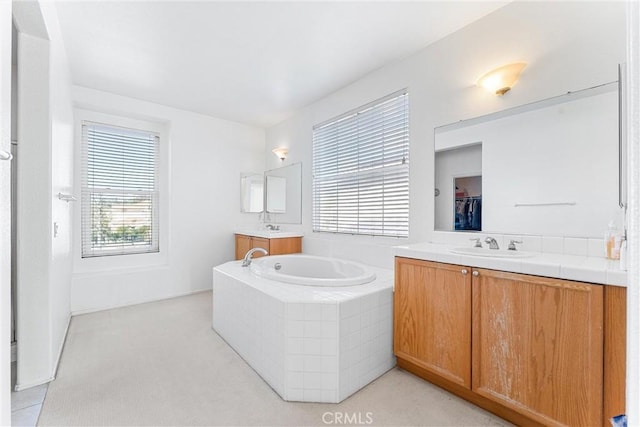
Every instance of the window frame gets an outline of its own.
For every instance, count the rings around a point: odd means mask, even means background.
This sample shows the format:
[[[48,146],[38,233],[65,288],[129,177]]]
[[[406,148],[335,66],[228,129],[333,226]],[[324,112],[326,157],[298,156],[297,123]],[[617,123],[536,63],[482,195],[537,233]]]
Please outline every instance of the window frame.
[[[81,127],[81,185],[81,254],[82,258],[88,258],[110,256],[120,256],[137,254],[156,253],[160,251],[160,222],[159,218],[160,210],[160,146],[162,142],[161,136],[158,132],[146,129],[126,127],[108,123],[85,120],[81,120]],[[88,173],[88,165],[85,165],[85,150],[87,150],[88,138],[85,142],[85,136],[84,128],[91,125],[104,126],[104,127],[147,134],[155,139],[155,162],[153,170],[154,178],[154,190],[126,190],[112,189],[104,187],[89,189],[89,186],[84,187],[84,172]],[[90,239],[85,238],[85,233],[92,233],[92,230],[85,230],[84,225],[93,227],[93,205],[91,199],[94,194],[103,194],[113,196],[149,196],[152,204],[152,224],[151,243],[142,247],[133,245],[129,246],[125,245],[103,248],[93,248]]]
[[[408,238],[410,225],[410,109],[408,88],[405,88],[312,126],[312,231],[319,233],[370,236],[385,238]],[[322,185],[322,180],[317,177],[316,163],[327,159],[316,155],[316,144],[323,144],[322,136],[316,139],[318,131],[347,120],[352,120],[346,126],[347,130],[354,126],[358,130],[358,134],[354,139],[360,146],[364,141],[366,149],[365,154],[370,155],[383,146],[378,158],[384,165],[376,170],[361,169],[360,149],[347,151],[347,158],[350,152],[357,151],[356,171],[336,171],[330,179],[324,178],[324,182],[336,181],[336,197],[350,185],[357,183],[357,199],[351,206],[341,205],[342,209],[353,211],[355,205],[355,222],[353,222],[354,214],[342,218],[347,225],[340,226],[340,204],[336,201],[335,230],[331,229],[318,218],[322,213],[319,208],[319,200],[323,195],[318,193],[318,187]],[[366,139],[372,137],[368,135],[361,140],[358,117],[378,108],[384,108],[384,104],[404,96],[402,110],[397,116],[405,119],[401,146],[402,152],[402,163],[393,165],[393,159],[388,163],[383,160],[390,160],[385,157],[384,144],[390,140],[384,139],[385,126],[389,121],[379,120],[372,126],[365,116],[366,130],[370,130],[382,124],[379,134],[381,145],[374,147],[366,147]],[[406,213],[406,221],[402,221],[400,225],[384,225],[394,220],[386,220],[387,208],[383,201],[381,209],[382,221],[378,227],[367,223],[367,209],[361,206],[367,204],[366,195],[360,194],[360,183],[369,180],[372,175],[383,188],[377,194],[383,196],[385,178],[394,176],[394,169],[399,171],[398,175],[403,183],[402,192],[406,192],[406,204],[402,208]],[[339,153],[340,144],[336,142],[335,146]],[[364,156],[370,164],[371,157]],[[341,188],[338,183],[348,186]],[[339,132],[340,126],[333,131]]]
[[[74,228],[73,235],[73,268],[74,274],[89,274],[120,270],[126,270],[137,271],[141,269],[154,268],[161,266],[167,267],[170,253],[171,238],[171,219],[169,201],[171,197],[170,164],[171,141],[170,122],[164,119],[146,117],[140,118],[139,114],[126,111],[118,112],[104,112],[99,109],[84,105],[74,108],[74,128],[73,132],[75,141],[73,166],[74,170],[73,193],[78,196],[78,202],[73,203]],[[144,129],[158,134],[160,138],[158,158],[159,224],[159,252],[119,254],[100,256],[82,257],[82,209],[81,204],[82,182],[82,125],[83,121],[102,123],[113,126],[134,129]]]

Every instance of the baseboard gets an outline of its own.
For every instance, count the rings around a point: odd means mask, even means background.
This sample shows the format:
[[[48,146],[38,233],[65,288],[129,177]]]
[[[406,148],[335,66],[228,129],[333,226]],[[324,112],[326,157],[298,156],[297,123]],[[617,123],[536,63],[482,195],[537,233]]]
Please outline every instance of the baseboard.
[[[16,384],[14,390],[16,391],[20,391],[37,386],[48,383],[54,380],[56,378],[52,377],[43,380],[39,380],[31,383],[25,384]]]
[[[71,320],[71,315],[69,315],[62,342],[61,341],[60,345],[55,363],[53,372],[52,377],[54,380],[57,376],[57,372],[60,362],[64,347],[65,347],[66,341],[68,334],[69,329]]]
[[[14,343],[11,343],[11,362],[16,362],[17,360],[17,349],[16,342],[12,342]]]
[[[99,312],[119,308],[132,306],[149,303],[166,300],[174,298],[192,295],[205,292],[212,291],[209,286],[208,288],[192,291],[181,293],[173,294],[173,295],[155,298],[137,300],[130,302],[121,304],[117,304],[104,307],[78,310],[71,311],[71,316],[74,316]]]

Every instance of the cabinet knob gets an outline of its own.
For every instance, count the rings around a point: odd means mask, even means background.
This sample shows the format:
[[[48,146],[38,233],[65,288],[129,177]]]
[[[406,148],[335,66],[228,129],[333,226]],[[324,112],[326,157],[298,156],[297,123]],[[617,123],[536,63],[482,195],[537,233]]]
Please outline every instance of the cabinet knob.
[[[461,271],[462,275],[467,275],[468,273],[467,269],[462,269]]]
[[[472,275],[475,277],[479,276],[479,272],[478,271],[474,271],[473,270]]]

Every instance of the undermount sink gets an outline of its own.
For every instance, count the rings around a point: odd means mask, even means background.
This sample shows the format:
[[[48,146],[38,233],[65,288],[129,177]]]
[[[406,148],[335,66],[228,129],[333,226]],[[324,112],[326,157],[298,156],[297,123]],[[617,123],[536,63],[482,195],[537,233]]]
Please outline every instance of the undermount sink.
[[[450,252],[458,254],[484,257],[501,258],[524,258],[533,257],[537,254],[531,252],[512,250],[498,250],[485,248],[471,247],[459,247],[457,248],[450,249]]]

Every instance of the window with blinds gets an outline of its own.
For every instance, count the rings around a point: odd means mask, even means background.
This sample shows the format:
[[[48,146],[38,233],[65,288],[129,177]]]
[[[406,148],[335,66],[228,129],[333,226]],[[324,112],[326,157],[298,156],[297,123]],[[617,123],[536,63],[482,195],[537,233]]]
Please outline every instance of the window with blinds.
[[[313,128],[313,231],[398,237],[408,237],[409,221],[409,132],[408,92],[400,91]]]
[[[153,132],[123,128],[109,125],[84,121],[82,125],[82,165],[81,169],[82,237],[82,258],[90,257],[155,252],[159,252],[158,160],[159,154],[159,135]]]

